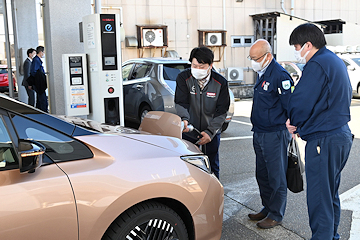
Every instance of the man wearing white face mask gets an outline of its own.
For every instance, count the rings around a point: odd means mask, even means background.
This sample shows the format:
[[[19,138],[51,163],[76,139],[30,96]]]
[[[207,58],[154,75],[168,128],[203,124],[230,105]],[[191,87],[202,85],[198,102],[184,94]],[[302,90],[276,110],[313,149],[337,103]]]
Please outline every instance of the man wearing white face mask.
[[[263,207],[261,211],[255,214],[249,214],[248,217],[252,220],[257,222],[258,227],[266,229],[274,227],[281,224],[285,212],[287,196],[287,189],[286,174],[288,162],[287,155],[287,147],[291,137],[286,127],[286,120],[288,119],[287,106],[293,84],[292,79],[288,72],[275,61],[271,53],[272,51],[270,44],[265,39],[259,39],[251,46],[248,59],[251,60],[253,70],[257,72],[257,80],[254,87],[254,93],[251,117],[253,135],[253,145],[256,156],[256,177],[260,192]]]
[[[191,52],[189,60],[191,63],[191,69],[186,69],[178,75],[176,80],[175,103],[177,113],[181,118],[184,124],[183,138],[199,145],[205,145],[205,154],[209,157],[211,168],[216,177],[219,178],[219,155],[218,151],[220,143],[220,135],[222,124],[224,123],[230,102],[227,80],[220,74],[212,70],[214,56],[212,51],[204,46],[199,48],[194,48]],[[202,133],[200,137],[195,131],[189,132],[188,126],[189,122]]]
[[[346,66],[341,59],[325,47],[326,41],[323,32],[313,24],[307,23],[299,26],[290,34],[289,44],[295,46],[295,56],[299,62],[306,63],[300,80],[290,98],[288,110],[290,120],[287,124],[289,132],[299,134],[302,139],[307,141],[305,152],[305,165],[307,188],[307,201],[310,227],[312,231],[312,240],[335,240],[340,239],[337,229],[340,221],[340,203],[338,191],[341,173],[347,161],[352,144],[352,135],[348,125],[350,118],[350,106],[352,94],[352,90]]]

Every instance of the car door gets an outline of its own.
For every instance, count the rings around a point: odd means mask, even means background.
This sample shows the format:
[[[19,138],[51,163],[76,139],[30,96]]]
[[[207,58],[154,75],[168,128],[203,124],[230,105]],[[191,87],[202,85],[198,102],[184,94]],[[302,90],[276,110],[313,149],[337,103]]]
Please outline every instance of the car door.
[[[124,106],[125,118],[138,121],[139,119],[139,114],[141,103],[145,102],[150,103],[147,94],[146,96],[147,88],[147,82],[149,79],[149,74],[152,68],[152,65],[144,63],[135,63],[129,64],[123,66],[122,70],[129,73],[127,77],[123,74],[123,84],[124,102]],[[131,70],[129,71],[129,67]]]
[[[1,239],[78,239],[77,211],[71,186],[65,173],[55,164],[47,164],[37,169],[32,173],[28,172],[20,173],[19,166],[18,141],[24,133],[16,132],[16,126],[20,124],[28,124],[20,120],[15,124],[4,110],[0,110],[0,207],[0,233]],[[49,129],[44,126],[41,130],[37,129],[32,126],[24,128],[29,135],[38,134],[44,135],[53,133],[52,129]]]

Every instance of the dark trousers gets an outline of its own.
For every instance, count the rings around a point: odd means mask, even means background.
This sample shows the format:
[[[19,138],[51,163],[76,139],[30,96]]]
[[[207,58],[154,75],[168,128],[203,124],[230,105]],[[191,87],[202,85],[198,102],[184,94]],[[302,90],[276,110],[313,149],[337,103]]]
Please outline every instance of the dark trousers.
[[[340,213],[341,211],[338,190],[340,182],[341,172],[347,161],[352,144],[352,135],[347,125],[346,126],[347,130],[343,132],[335,134],[318,139],[308,141],[306,145],[305,154],[305,165],[307,188],[307,201],[310,227],[312,231],[312,240],[324,240],[341,239],[337,231],[340,219]]]
[[[202,147],[202,151],[207,155],[209,159],[212,172],[213,172],[218,179],[219,179],[219,155],[220,137],[220,133],[219,133],[215,135],[211,142],[210,142],[206,144]],[[184,134],[183,135],[183,139],[187,140],[193,143],[197,142],[198,140],[189,137]]]
[[[32,89],[30,89],[26,86],[24,86],[26,90],[28,97],[28,105],[30,105],[34,107],[35,107],[35,91]]]
[[[37,108],[45,112],[48,112],[48,100],[46,94],[46,92],[40,94],[38,93],[37,92],[37,97],[36,108]]]
[[[259,188],[263,209],[260,211],[269,218],[278,222],[282,221],[285,212],[287,196],[287,188],[286,173],[288,164],[287,153],[287,149],[291,136],[287,129],[282,131],[267,133],[259,133],[255,132],[253,136],[253,145],[256,156],[256,177]]]

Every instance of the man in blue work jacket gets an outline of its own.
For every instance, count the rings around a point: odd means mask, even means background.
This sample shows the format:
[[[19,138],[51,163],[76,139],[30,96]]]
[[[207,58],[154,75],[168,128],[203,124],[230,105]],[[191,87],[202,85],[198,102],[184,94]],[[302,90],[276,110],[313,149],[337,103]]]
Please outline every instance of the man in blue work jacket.
[[[251,115],[251,121],[253,125],[253,145],[256,156],[256,177],[260,192],[263,208],[259,213],[248,215],[251,220],[258,221],[257,226],[261,228],[267,229],[281,224],[285,212],[287,196],[287,188],[286,173],[288,164],[287,155],[287,149],[291,136],[286,127],[286,120],[288,119],[287,108],[289,98],[293,84],[293,80],[287,71],[274,60],[270,44],[265,40],[259,39],[251,46],[248,57],[251,61],[253,70],[258,73],[257,80],[254,89],[253,105]]]
[[[305,152],[305,165],[307,188],[307,201],[310,227],[312,231],[312,240],[331,240],[340,238],[337,230],[340,218],[340,204],[338,192],[341,172],[347,161],[352,144],[352,135],[348,126],[350,119],[350,106],[352,94],[352,90],[346,67],[341,59],[325,47],[326,41],[323,32],[315,25],[307,23],[296,27],[290,36],[289,44],[295,46],[295,56],[299,62],[306,63],[300,80],[291,96],[288,107],[289,111],[290,121],[287,125],[290,132],[297,132],[303,140],[307,141]]]

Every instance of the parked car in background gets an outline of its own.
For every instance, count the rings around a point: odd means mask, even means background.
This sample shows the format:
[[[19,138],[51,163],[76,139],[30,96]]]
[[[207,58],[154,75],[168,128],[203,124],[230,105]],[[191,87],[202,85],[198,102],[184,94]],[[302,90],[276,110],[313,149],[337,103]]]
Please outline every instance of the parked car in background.
[[[300,79],[302,75],[303,67],[306,65],[304,64],[294,62],[284,61],[279,61],[279,64],[288,71],[291,76],[293,80],[295,85],[297,84],[297,83]]]
[[[353,91],[353,97],[355,97],[359,98],[360,96],[360,54],[338,54],[338,56],[342,59],[346,66],[348,71],[349,76]]]
[[[145,134],[135,130],[114,126],[103,125],[93,121],[62,116],[62,119],[0,94],[0,239],[49,239],[56,240],[71,239],[90,240],[159,239],[220,240],[223,216],[224,196],[223,187],[211,172],[208,158],[194,145],[184,140],[174,137]],[[179,127],[181,119],[176,115]]]
[[[6,65],[0,65],[0,92],[8,92],[9,90],[8,72],[8,69]],[[14,92],[16,92],[17,88],[17,84],[14,72],[12,75],[13,79]]]
[[[174,97],[176,85],[176,76],[182,71],[191,66],[189,61],[171,58],[139,58],[126,61],[122,64],[123,87],[124,101],[124,111],[125,119],[139,124],[148,111],[164,111],[174,113],[176,113],[174,101]],[[234,113],[234,96],[229,88],[231,102],[225,123],[223,125],[222,130],[225,131]]]

